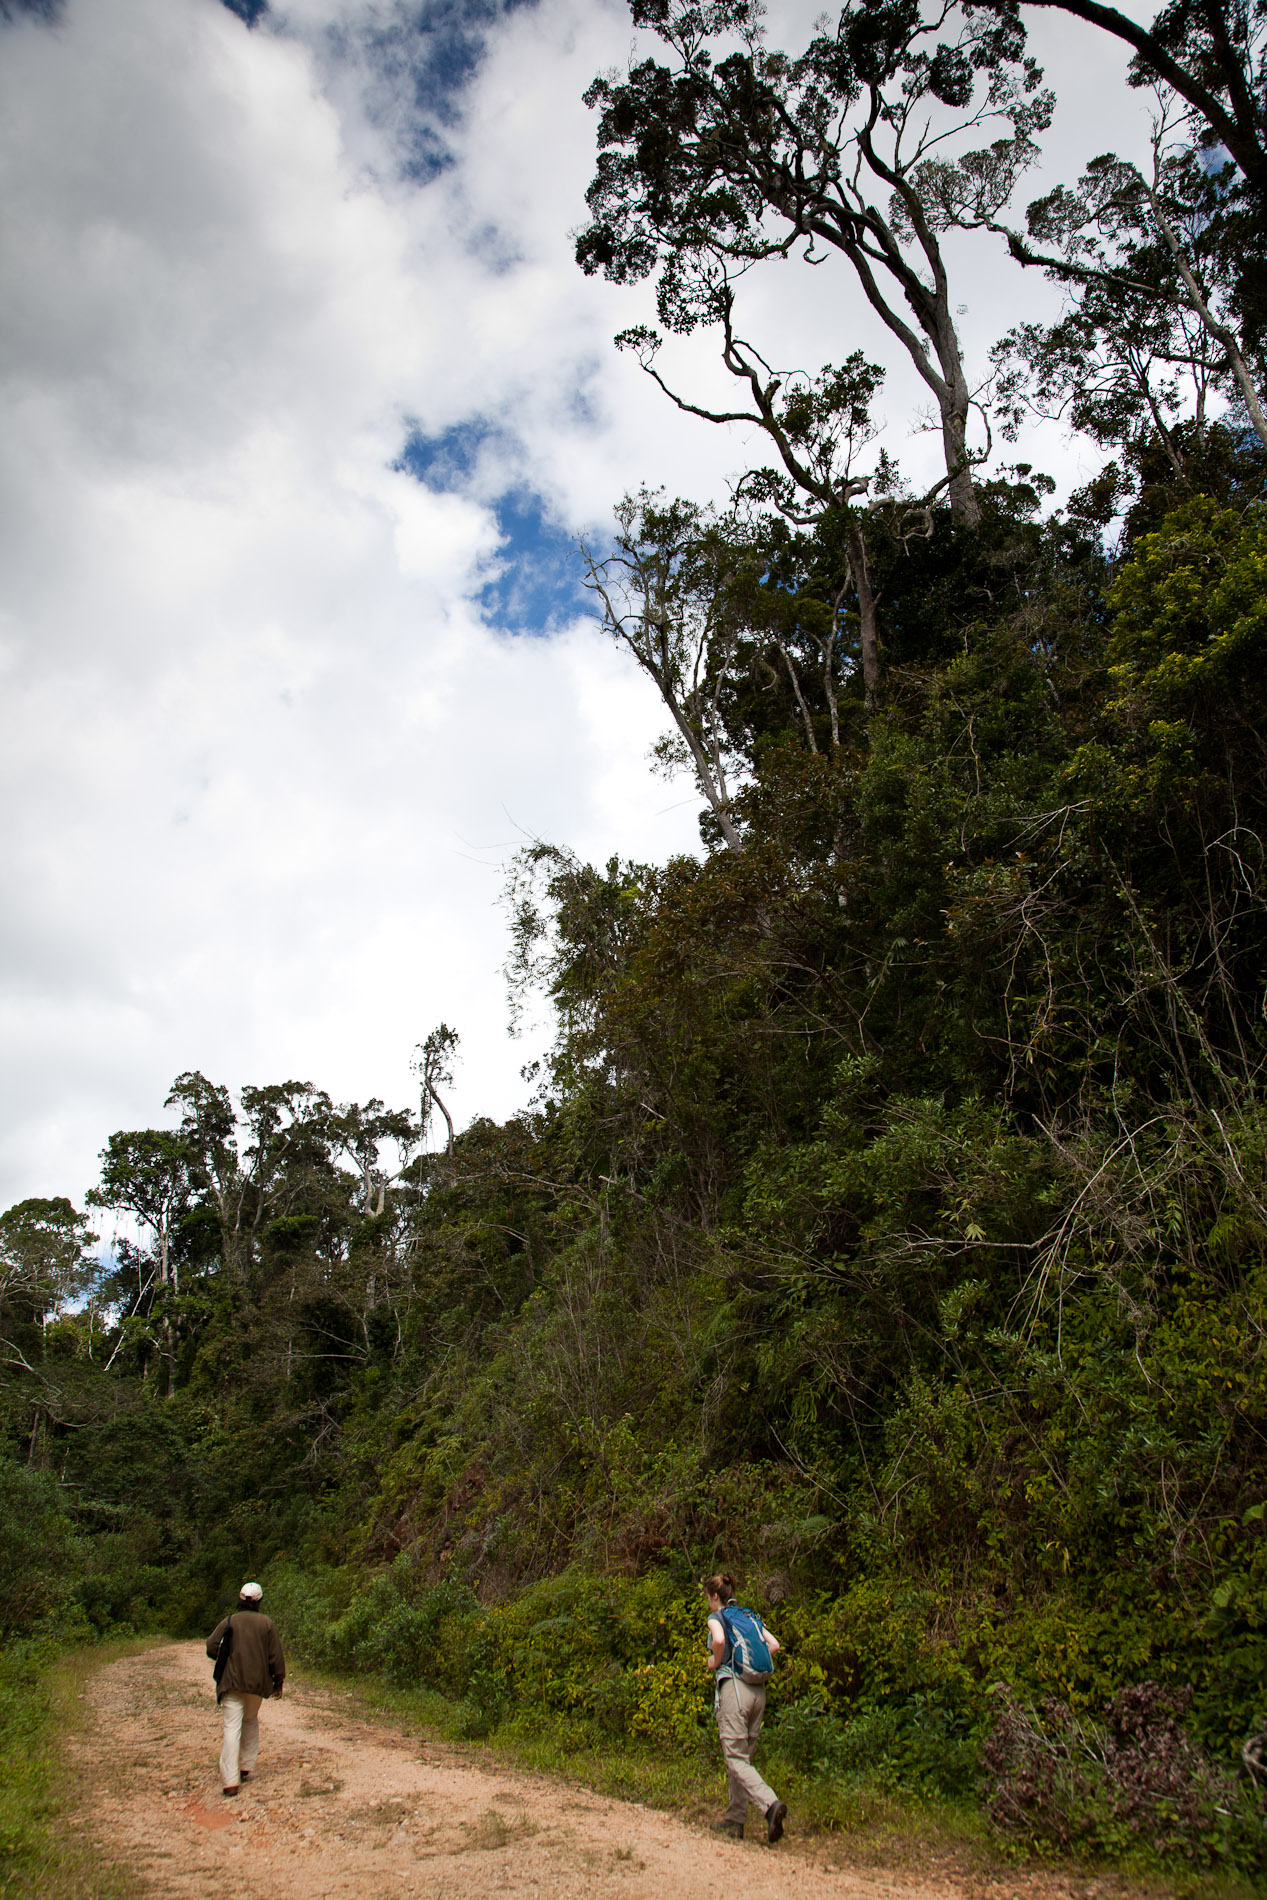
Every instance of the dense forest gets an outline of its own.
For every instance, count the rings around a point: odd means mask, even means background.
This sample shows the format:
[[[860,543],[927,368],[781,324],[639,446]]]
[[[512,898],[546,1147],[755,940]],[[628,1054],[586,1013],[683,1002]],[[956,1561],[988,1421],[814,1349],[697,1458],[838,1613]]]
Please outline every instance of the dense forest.
[[[239,1088],[195,1071],[177,1077],[151,1128],[112,1134],[89,1206],[28,1199],[0,1217],[4,1368],[0,1617],[9,1635],[207,1628],[244,1573],[261,1574],[290,1641],[319,1661],[444,1686],[473,1737],[533,1708],[600,1735],[694,1750],[707,1733],[697,1579],[726,1563],[785,1641],[769,1741],[800,1773],[985,1804],[996,1827],[1057,1845],[1263,1870],[1267,1646],[1267,420],[1267,130],[1263,0],[1173,0],[1148,31],[1106,7],[1064,8],[1127,40],[1155,117],[1150,167],[1110,154],[1018,213],[1013,207],[1054,111],[1015,5],[850,4],[800,52],[771,49],[750,0],[634,0],[641,59],[591,88],[600,151],[577,261],[621,283],[654,278],[660,321],[619,338],[648,371],[648,401],[672,401],[765,445],[723,506],[640,490],[577,565],[601,623],[653,680],[666,708],[662,762],[699,786],[701,852],[662,865],[585,863],[547,841],[524,850],[510,877],[510,996],[547,995],[558,1030],[528,1110],[454,1133],[446,1105],[458,1038],[443,1024],[418,1048],[419,1107],[336,1103],[309,1081]],[[842,323],[863,299],[922,378],[946,474],[922,493],[875,444],[884,371],[858,350],[804,372],[774,367],[744,327],[751,273],[776,281],[807,250],[837,274]],[[954,263],[962,232],[991,233],[1024,272],[1061,286],[1059,316],[1000,335],[989,368],[965,363]],[[1045,476],[998,449],[1031,416],[1059,417],[1100,448],[1101,471],[1058,509]],[[734,406],[673,381],[674,337],[713,335]]]

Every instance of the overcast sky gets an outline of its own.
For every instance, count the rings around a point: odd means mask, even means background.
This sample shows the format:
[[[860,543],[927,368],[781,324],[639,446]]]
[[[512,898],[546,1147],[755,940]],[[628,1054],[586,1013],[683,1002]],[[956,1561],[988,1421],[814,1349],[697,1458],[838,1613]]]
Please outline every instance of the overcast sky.
[[[0,937],[0,1206],[31,1194],[84,1195],[109,1132],[158,1122],[172,1077],[192,1067],[230,1085],[308,1078],[340,1099],[412,1100],[411,1049],[442,1018],[462,1034],[458,1114],[510,1113],[528,1094],[518,1072],[537,1045],[507,1039],[500,890],[509,854],[532,835],[598,860],[697,849],[696,798],[650,774],[646,754],[662,725],[653,693],[580,613],[570,538],[603,530],[615,499],[643,480],[706,500],[746,461],[743,443],[671,412],[609,338],[649,314],[647,296],[583,278],[570,258],[593,160],[593,121],[579,97],[593,74],[628,57],[629,15],[610,0],[296,0],[248,25],[218,0],[67,0],[60,23],[0,27],[0,377],[0,677],[3,681],[3,931]],[[1070,21],[1042,19],[1037,42],[1061,101],[1047,175],[1069,177],[1095,151],[1138,146],[1145,120],[1111,43]],[[853,346],[891,355],[839,270],[770,277],[751,303],[755,328],[780,362],[838,360]],[[961,256],[966,334],[979,372],[991,339],[1050,295],[983,242]],[[891,448],[915,479],[935,468],[936,443],[910,434],[917,390],[897,363],[881,403]],[[1023,449],[1067,487],[1095,467],[1093,453],[1055,432]],[[772,13],[772,38],[806,32],[817,1]],[[682,351],[682,376],[705,375],[705,343]]]

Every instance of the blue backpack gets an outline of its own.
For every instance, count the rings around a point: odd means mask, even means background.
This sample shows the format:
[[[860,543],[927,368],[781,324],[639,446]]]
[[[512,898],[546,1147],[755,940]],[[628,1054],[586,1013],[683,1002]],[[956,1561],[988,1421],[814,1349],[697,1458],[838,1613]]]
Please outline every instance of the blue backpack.
[[[727,1653],[724,1660],[729,1663],[737,1677],[749,1686],[763,1686],[769,1682],[773,1674],[773,1657],[766,1641],[764,1627],[759,1617],[748,1609],[731,1604],[719,1612],[727,1640]]]

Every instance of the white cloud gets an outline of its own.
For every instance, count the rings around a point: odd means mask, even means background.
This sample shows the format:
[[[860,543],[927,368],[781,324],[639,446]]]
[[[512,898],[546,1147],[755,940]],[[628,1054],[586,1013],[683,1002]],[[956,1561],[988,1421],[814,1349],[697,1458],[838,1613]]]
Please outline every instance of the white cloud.
[[[593,851],[663,852],[692,840],[693,814],[673,811],[642,760],[660,722],[648,692],[588,629],[553,640],[505,640],[483,625],[469,601],[498,544],[495,520],[477,501],[430,493],[392,467],[412,415],[454,419],[481,405],[511,408],[552,312],[529,263],[519,316],[497,313],[518,280],[491,279],[452,222],[451,191],[377,191],[351,168],[309,52],[293,38],[248,33],[212,0],[78,0],[61,31],[12,30],[0,79],[6,270],[0,349],[9,426],[0,447],[3,514],[7,920],[0,1024],[8,1074],[0,1195],[85,1190],[96,1150],[113,1127],[154,1120],[172,1075],[193,1065],[232,1083],[302,1074],[339,1093],[407,1099],[409,1048],[443,1015],[463,1032],[462,1108],[505,1112],[520,1096],[521,1049],[506,1043],[497,865],[524,826]],[[552,371],[572,344],[550,337]]]

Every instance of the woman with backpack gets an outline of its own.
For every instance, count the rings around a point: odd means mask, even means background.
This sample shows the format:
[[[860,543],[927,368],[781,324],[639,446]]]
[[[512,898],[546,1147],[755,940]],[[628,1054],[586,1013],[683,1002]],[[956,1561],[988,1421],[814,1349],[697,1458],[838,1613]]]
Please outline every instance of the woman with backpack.
[[[768,1844],[774,1845],[782,1836],[788,1808],[751,1765],[765,1712],[766,1689],[780,1645],[756,1613],[739,1605],[735,1599],[735,1579],[728,1573],[720,1573],[705,1580],[710,1648],[708,1667],[715,1680],[715,1710],[728,1779],[729,1803],[724,1818],[713,1824],[714,1831],[742,1840],[749,1801],[757,1806],[765,1818]]]

